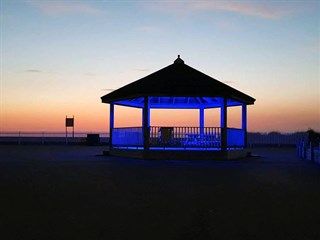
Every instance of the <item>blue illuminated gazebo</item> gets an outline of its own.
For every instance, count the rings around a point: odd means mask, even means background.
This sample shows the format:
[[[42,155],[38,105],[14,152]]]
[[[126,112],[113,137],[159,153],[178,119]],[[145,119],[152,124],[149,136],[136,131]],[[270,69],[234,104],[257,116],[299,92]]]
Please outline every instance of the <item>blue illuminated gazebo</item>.
[[[244,157],[247,153],[246,147],[247,131],[247,105],[254,105],[255,99],[207,75],[185,64],[178,54],[178,57],[174,63],[162,69],[147,76],[122,87],[112,92],[101,97],[102,102],[110,104],[110,145],[109,154],[114,155],[136,157],[148,159],[226,159]],[[150,126],[150,109],[199,109],[199,125],[187,127]],[[118,128],[114,128],[114,109],[115,105],[127,106],[142,109],[142,121],[141,126],[134,127]],[[242,127],[238,129],[234,128],[227,128],[228,107],[241,106],[242,111]],[[205,127],[204,122],[205,117],[204,110],[212,108],[220,108],[220,126],[214,127]]]

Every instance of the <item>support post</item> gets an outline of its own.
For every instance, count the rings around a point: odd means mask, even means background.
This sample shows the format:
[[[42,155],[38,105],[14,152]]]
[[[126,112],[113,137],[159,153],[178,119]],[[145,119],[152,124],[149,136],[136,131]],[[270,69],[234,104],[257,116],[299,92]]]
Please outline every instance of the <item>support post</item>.
[[[314,151],[313,143],[311,140],[310,145],[310,160],[313,161],[314,161],[314,154],[315,156]]]
[[[65,133],[66,133],[65,137],[66,145],[68,144],[68,137],[67,124],[67,117],[66,115],[66,120],[65,129],[66,129]]]
[[[144,146],[144,150],[149,150],[149,146],[150,132],[150,112],[149,101],[149,97],[144,97],[143,117],[143,126]]]
[[[199,122],[200,132],[200,136],[203,136],[204,132],[204,108],[200,108],[199,111]]]
[[[72,125],[73,130],[72,134],[72,138],[74,138],[74,115],[73,117],[73,127]]]
[[[147,113],[145,111],[145,103],[144,105],[142,113],[142,125],[144,128],[145,124],[145,121],[147,121],[146,124],[146,126],[150,126],[150,114],[149,101],[149,97],[148,99],[148,111]],[[147,117],[146,119],[145,114],[149,115]]]
[[[226,151],[227,149],[227,99],[225,96],[221,102],[222,103],[221,105],[220,118],[221,136],[221,150]]]
[[[243,103],[242,106],[242,129],[244,133],[244,140],[243,138],[244,144],[244,148],[248,147],[247,146],[247,105]]]
[[[112,147],[112,134],[114,126],[114,103],[110,103],[110,107],[109,120],[109,145],[111,149]]]

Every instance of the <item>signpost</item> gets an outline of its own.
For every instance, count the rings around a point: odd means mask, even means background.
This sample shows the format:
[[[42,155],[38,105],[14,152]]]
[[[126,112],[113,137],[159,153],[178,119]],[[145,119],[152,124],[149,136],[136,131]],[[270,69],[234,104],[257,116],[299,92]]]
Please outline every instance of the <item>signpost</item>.
[[[68,144],[68,127],[72,127],[72,138],[74,138],[74,116],[71,118],[69,118],[66,116],[65,124],[66,128],[66,144]]]

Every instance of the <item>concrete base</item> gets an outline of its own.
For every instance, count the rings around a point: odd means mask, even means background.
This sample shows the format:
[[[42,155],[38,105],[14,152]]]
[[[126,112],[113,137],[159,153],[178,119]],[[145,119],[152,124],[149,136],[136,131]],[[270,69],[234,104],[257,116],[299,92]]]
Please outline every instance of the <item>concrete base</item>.
[[[246,149],[240,149],[224,151],[218,150],[159,150],[148,150],[126,149],[116,149],[114,148],[109,150],[108,154],[114,156],[128,157],[133,158],[137,158],[149,160],[225,160],[243,158],[247,156],[249,151]]]

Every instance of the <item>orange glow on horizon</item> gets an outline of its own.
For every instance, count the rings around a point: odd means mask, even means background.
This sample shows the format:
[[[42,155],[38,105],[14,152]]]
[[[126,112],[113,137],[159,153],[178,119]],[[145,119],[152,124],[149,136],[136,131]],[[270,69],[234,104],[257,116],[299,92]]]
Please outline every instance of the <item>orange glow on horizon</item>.
[[[255,105],[248,106],[247,127],[250,132],[287,132],[306,131],[310,128],[320,133],[320,62],[319,1],[261,1],[257,0],[237,1],[177,1],[173,5],[172,1],[127,1],[69,1],[29,1],[1,1],[0,14],[1,26],[0,97],[0,132],[11,131],[24,131],[37,132],[48,131],[65,132],[65,119],[66,115],[75,117],[75,131],[104,133],[109,131],[109,104],[101,104],[101,97],[111,92],[152,74],[174,63],[179,53],[184,64],[194,69],[256,99]],[[152,125],[183,126],[199,126],[199,113],[195,110],[157,110],[153,109],[150,116]],[[142,126],[142,109],[117,107],[115,114],[115,127]],[[231,106],[228,110],[227,127],[241,128],[241,108]],[[206,109],[205,114],[205,126],[220,127],[220,109]],[[173,77],[180,88],[185,88],[189,79],[181,77]],[[199,86],[194,87],[194,94],[200,89],[204,86],[199,80]],[[159,77],[167,75],[171,72],[166,70]],[[156,87],[150,82],[146,89]]]
[[[43,108],[36,107],[33,109],[20,109],[17,112],[16,109],[6,110],[6,115],[2,110],[1,119],[1,131],[38,131],[36,132],[45,131],[65,132],[65,112],[68,112],[68,117],[75,116],[75,131],[100,132],[109,132],[109,106],[106,104],[98,104],[94,109],[87,106],[74,108],[71,112],[71,107],[65,108],[54,108],[54,106]],[[305,131],[310,128],[320,132],[320,114],[317,115],[317,109],[313,106],[297,109],[293,106],[289,108],[283,105],[273,106],[258,103],[248,107],[248,131],[255,132],[268,132],[272,131],[287,132]],[[198,110],[151,109],[151,125],[156,126],[198,126],[199,122]],[[142,109],[117,106],[115,108],[115,127],[125,127],[142,126]],[[220,127],[220,109],[207,109],[205,112],[205,126],[210,127]],[[241,128],[241,107],[230,107],[228,110],[228,127]]]

